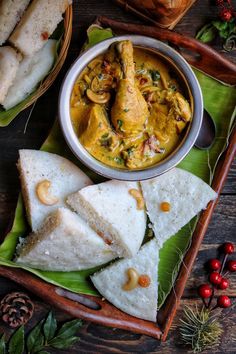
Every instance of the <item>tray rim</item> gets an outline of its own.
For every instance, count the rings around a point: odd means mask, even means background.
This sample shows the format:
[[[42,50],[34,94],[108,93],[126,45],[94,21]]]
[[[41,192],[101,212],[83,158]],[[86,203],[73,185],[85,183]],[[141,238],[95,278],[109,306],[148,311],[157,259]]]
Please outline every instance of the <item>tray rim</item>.
[[[10,279],[23,286],[30,291],[43,299],[43,301],[47,300],[50,304],[73,316],[78,317],[107,326],[115,327],[133,331],[134,332],[148,335],[160,340],[165,341],[174,318],[180,302],[185,286],[206,231],[219,197],[235,155],[236,151],[236,126],[231,133],[226,148],[217,164],[216,171],[214,175],[212,186],[218,194],[218,198],[213,202],[209,203],[208,207],[200,215],[196,228],[192,237],[192,243],[185,255],[184,260],[185,265],[181,264],[175,284],[161,309],[159,310],[157,323],[141,320],[125,314],[118,310],[122,315],[122,319],[114,326],[109,321],[104,324],[104,316],[93,318],[90,313],[86,314],[83,307],[77,302],[74,305],[70,300],[65,299],[60,302],[55,295],[55,289],[60,287],[48,283],[32,274],[26,271],[12,267],[0,266],[0,275]],[[38,291],[44,287],[48,288],[46,299],[42,296],[45,295],[45,291]],[[143,327],[135,326],[135,323],[142,321]],[[109,303],[100,299],[103,305]],[[37,285],[34,289],[32,284]],[[87,295],[81,295],[85,297],[90,297]],[[66,304],[69,308],[64,308]],[[113,309],[117,310],[113,305],[112,306]],[[80,307],[78,312],[78,306]],[[156,325],[160,325],[160,328]]]

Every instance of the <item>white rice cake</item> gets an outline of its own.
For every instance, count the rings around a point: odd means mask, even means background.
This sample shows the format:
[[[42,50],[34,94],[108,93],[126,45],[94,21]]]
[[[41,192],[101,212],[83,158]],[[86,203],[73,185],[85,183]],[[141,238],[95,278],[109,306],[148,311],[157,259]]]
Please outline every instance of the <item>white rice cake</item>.
[[[158,274],[159,252],[159,248],[156,239],[152,239],[142,247],[136,256],[130,259],[125,259],[119,260],[91,276],[91,280],[102,296],[108,300],[111,303],[121,310],[133,316],[150,321],[156,322],[158,297]],[[140,286],[128,291],[123,289],[124,284],[127,282],[127,271],[129,268],[133,268],[137,271],[139,275],[148,275],[151,281],[149,286],[145,288]]]
[[[47,218],[42,227],[37,233],[34,233],[27,237],[23,245],[18,248],[19,255],[16,259],[16,263],[35,268],[48,271],[76,271],[91,268],[106,263],[115,257],[109,246],[89,227],[83,219],[68,209],[60,208],[55,211]]]
[[[207,184],[199,178],[192,174],[180,168],[175,168],[153,179],[146,181],[142,181],[141,185],[149,217],[153,227],[154,232],[160,246],[170,237],[175,234],[196,215],[203,209],[205,209],[210,201],[217,198],[217,193]],[[160,207],[162,202],[168,202],[170,205],[170,212],[163,212]]]
[[[6,96],[9,89],[12,85],[16,76],[17,70],[18,70],[21,57],[14,49],[9,46],[3,46],[5,47],[0,47],[0,104],[2,104]]]
[[[3,102],[3,107],[7,110],[13,107],[22,101],[34,91],[39,83],[46,77],[53,65],[55,58],[57,40],[48,40],[47,44],[39,51],[33,56],[29,57],[24,57],[20,64],[13,84],[9,90]]]
[[[65,200],[67,195],[93,183],[92,182],[89,177],[70,161],[58,155],[42,151],[34,150],[20,150],[19,153],[20,157],[18,163],[18,168],[20,173],[20,177],[23,197],[28,219],[33,231],[36,231],[41,225],[47,215],[58,208],[65,206]],[[39,184],[47,179],[51,184],[49,190],[49,196],[52,196],[58,199],[58,202],[53,205],[44,205],[39,199],[36,193],[36,189]]]
[[[67,202],[71,208],[83,217],[94,230],[106,240],[108,240],[111,244],[112,249],[117,253],[119,257],[132,257],[137,253],[142,243],[144,237],[146,226],[146,215],[145,210],[139,210],[137,207],[137,202],[135,198],[130,195],[130,190],[133,189],[140,190],[139,184],[136,182],[130,182],[111,180],[110,181],[103,183],[87,187],[68,197]]]
[[[21,18],[30,1],[31,0],[0,0],[0,45],[2,45],[9,37],[14,28]]]
[[[71,0],[33,0],[23,16],[20,22],[17,26],[12,34],[9,39],[12,44],[25,55],[31,56],[38,51],[44,46],[48,39],[54,31],[59,23],[62,19],[63,14],[67,8],[72,2]]]

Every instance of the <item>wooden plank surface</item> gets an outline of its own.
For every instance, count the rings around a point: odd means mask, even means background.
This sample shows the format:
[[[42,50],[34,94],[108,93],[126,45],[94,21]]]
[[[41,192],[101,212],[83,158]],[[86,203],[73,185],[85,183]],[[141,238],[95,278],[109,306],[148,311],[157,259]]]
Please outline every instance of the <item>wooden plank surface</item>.
[[[136,18],[119,8],[109,0],[74,0],[74,21],[72,42],[68,58],[60,75],[50,90],[37,102],[32,115],[27,126],[26,125],[30,110],[30,108],[22,114],[8,127],[0,130],[0,238],[8,226],[12,216],[19,188],[19,183],[15,164],[17,160],[17,152],[19,148],[38,148],[46,137],[52,124],[57,111],[57,98],[61,81],[69,65],[76,57],[85,38],[85,29],[94,19],[98,15],[106,15],[116,19],[139,22]],[[57,353],[121,353],[127,352],[140,353],[148,352],[165,353],[183,353],[187,350],[180,345],[178,332],[179,316],[184,304],[192,305],[196,303],[196,293],[193,288],[197,286],[206,278],[203,266],[206,260],[217,255],[217,247],[226,240],[235,242],[236,228],[236,162],[232,167],[218,205],[214,214],[186,288],[182,302],[168,339],[166,343],[161,344],[154,339],[120,330],[107,328],[85,322],[81,332],[81,341],[69,350],[63,351],[53,351]],[[216,15],[216,8],[210,5],[210,1],[202,1],[198,0],[176,28],[179,32],[193,36],[199,27]],[[225,331],[220,347],[213,351],[217,353],[236,353],[235,333],[236,327],[236,316],[235,311],[228,309],[222,320]],[[31,327],[47,313],[49,307],[36,298],[36,310],[33,318],[27,327]],[[3,278],[0,278],[0,297],[13,289],[20,289],[15,284]],[[230,295],[236,297],[236,280],[234,275],[231,279]],[[58,320],[64,320],[69,317],[57,311]],[[236,55],[223,54],[236,62]],[[3,328],[8,334],[10,332],[7,328],[0,324],[0,332]],[[221,52],[218,41],[213,46]]]

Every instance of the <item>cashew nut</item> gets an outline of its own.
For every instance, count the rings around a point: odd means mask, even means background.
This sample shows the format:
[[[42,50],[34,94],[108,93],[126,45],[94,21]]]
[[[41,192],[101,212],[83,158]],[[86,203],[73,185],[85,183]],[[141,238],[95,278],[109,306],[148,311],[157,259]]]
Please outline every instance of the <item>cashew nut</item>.
[[[44,181],[39,182],[36,187],[36,192],[37,196],[41,203],[45,204],[46,205],[53,205],[57,203],[58,201],[58,199],[54,196],[50,195],[49,191],[50,185],[51,187],[51,182],[47,180],[42,180]]]
[[[103,104],[109,101],[110,97],[110,93],[109,92],[97,93],[93,92],[91,89],[87,89],[86,93],[88,98],[94,103]]]
[[[128,281],[123,286],[123,290],[128,291],[130,291],[136,288],[138,284],[139,276],[138,272],[133,268],[129,268],[127,271]]]
[[[136,189],[130,189],[129,192],[130,195],[136,199],[137,205],[137,209],[139,210],[143,210],[145,206],[144,200],[142,195],[140,191]]]

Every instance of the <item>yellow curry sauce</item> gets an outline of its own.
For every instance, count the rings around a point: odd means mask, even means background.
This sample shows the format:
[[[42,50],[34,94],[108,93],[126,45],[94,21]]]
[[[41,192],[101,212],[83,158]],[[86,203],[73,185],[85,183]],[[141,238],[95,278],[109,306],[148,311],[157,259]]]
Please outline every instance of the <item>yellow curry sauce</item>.
[[[191,111],[189,103],[183,96],[178,78],[159,57],[150,51],[138,48],[132,48],[129,41],[120,42],[123,46],[118,55],[115,45],[104,54],[97,57],[85,68],[75,83],[71,97],[71,117],[74,129],[84,147],[96,158],[106,164],[117,168],[140,169],[154,164],[162,160],[176,148],[182,138],[181,133],[191,119]]]

